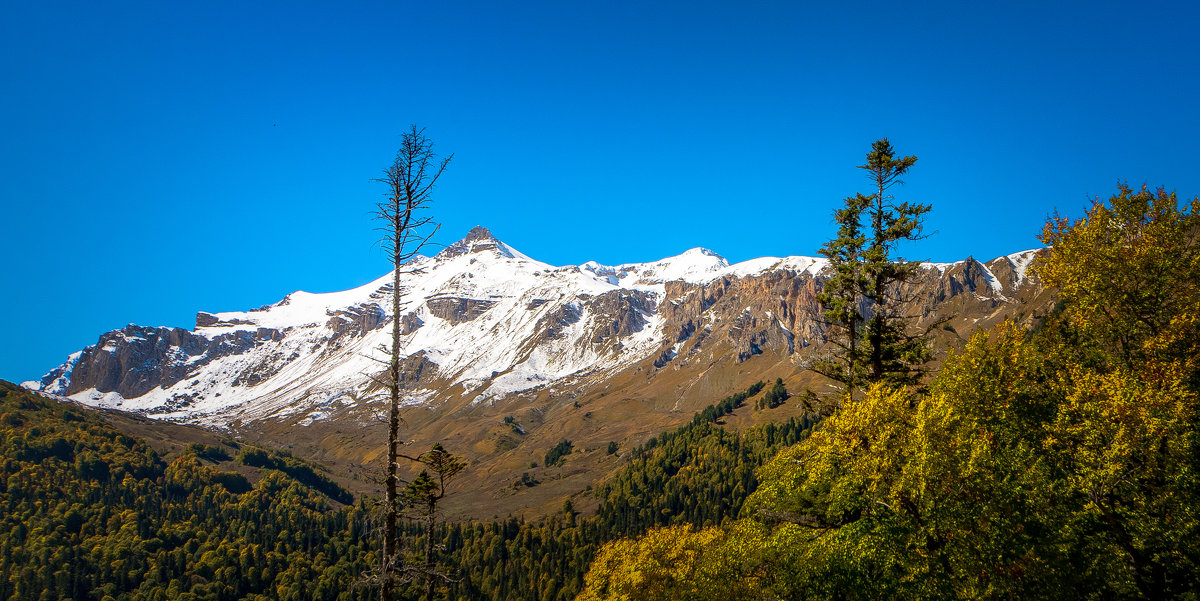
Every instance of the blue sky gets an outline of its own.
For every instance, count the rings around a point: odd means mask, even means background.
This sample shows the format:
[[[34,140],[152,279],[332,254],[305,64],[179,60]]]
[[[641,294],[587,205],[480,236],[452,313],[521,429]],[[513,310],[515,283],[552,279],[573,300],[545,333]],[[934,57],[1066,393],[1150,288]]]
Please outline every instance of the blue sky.
[[[38,377],[106,331],[131,323],[191,327],[196,311],[240,310],[275,302],[293,290],[334,291],[361,285],[388,270],[369,213],[383,190],[369,181],[389,162],[407,125],[419,123],[453,161],[437,192],[434,216],[443,223],[437,242],[452,243],[477,223],[533,258],[556,264],[649,261],[703,245],[734,261],[769,255],[813,254],[834,229],[829,215],[844,197],[867,188],[860,165],[871,141],[887,135],[900,152],[920,157],[897,198],[933,204],[926,229],[936,234],[904,250],[908,258],[953,261],[971,255],[984,259],[1037,246],[1036,235],[1049,212],[1079,215],[1090,197],[1111,195],[1118,180],[1170,188],[1189,198],[1200,192],[1200,55],[1194,38],[1200,21],[1194,3],[1088,3],[520,2],[175,3],[144,2],[79,3],[13,0],[0,7],[0,120],[0,197],[6,226],[0,240],[0,378],[18,381]]]

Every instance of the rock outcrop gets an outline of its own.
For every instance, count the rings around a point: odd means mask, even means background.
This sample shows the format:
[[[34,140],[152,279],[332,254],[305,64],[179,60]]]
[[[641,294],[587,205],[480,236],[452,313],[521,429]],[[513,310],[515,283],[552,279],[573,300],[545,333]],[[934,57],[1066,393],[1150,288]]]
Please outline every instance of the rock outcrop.
[[[130,324],[124,328],[104,334],[96,344],[81,351],[75,358],[42,378],[43,386],[49,388],[52,384],[65,378],[69,383],[60,390],[59,394],[69,395],[90,389],[106,392],[115,392],[126,398],[139,397],[157,388],[168,388],[186,379],[214,360],[231,355],[241,354],[257,346],[279,342],[284,336],[278,330],[267,328],[231,332],[209,337],[180,328],[153,328]]]
[[[446,320],[455,325],[472,320],[481,315],[492,307],[495,303],[494,301],[464,298],[448,297],[427,299],[425,303],[431,314],[442,319]]]

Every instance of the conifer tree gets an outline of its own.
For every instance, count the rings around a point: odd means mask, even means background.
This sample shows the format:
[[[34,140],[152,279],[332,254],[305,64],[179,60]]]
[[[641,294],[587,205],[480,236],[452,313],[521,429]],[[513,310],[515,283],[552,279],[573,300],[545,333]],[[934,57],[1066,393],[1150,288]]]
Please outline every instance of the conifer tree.
[[[830,339],[837,349],[833,357],[814,363],[814,370],[842,384],[844,398],[852,398],[856,389],[870,383],[885,381],[901,385],[914,385],[924,373],[923,366],[930,358],[924,335],[911,333],[903,308],[902,285],[916,275],[918,263],[895,258],[896,245],[903,240],[916,240],[922,237],[923,215],[931,209],[929,205],[897,203],[889,191],[916,162],[916,156],[897,157],[889,141],[885,138],[874,142],[865,164],[858,167],[867,171],[874,191],[871,195],[857,194],[844,200],[844,207],[834,212],[839,234],[821,248],[820,253],[829,259],[830,274],[817,298],[822,308],[822,316],[835,333]]]
[[[829,339],[837,347],[836,358],[820,360],[812,368],[844,386],[843,392],[846,397],[852,397],[855,389],[864,378],[863,352],[859,344],[863,319],[861,310],[863,295],[867,282],[862,266],[862,254],[867,241],[861,225],[862,215],[871,199],[860,194],[844,199],[845,207],[834,212],[835,222],[839,225],[837,237],[824,245],[819,252],[828,259],[831,273],[816,298],[823,309],[822,315],[828,326],[841,332]]]
[[[886,137],[875,142],[867,156],[867,163],[858,167],[865,170],[876,189],[865,209],[870,220],[869,243],[863,255],[863,271],[869,283],[863,295],[869,304],[871,315],[866,321],[867,358],[870,382],[886,381],[902,385],[914,385],[925,372],[924,365],[931,357],[924,335],[910,334],[901,304],[908,299],[903,297],[899,285],[911,280],[919,268],[919,262],[905,260],[894,256],[897,242],[922,239],[923,216],[932,206],[905,202],[897,204],[889,191],[917,160],[915,156],[898,157]]]
[[[375,216],[385,224],[380,228],[384,233],[383,244],[391,259],[393,270],[391,315],[392,319],[391,347],[383,350],[390,357],[384,376],[375,379],[387,389],[389,398],[388,439],[386,456],[384,526],[380,571],[382,601],[391,601],[395,596],[395,576],[398,569],[397,523],[400,509],[398,468],[400,413],[400,390],[404,376],[401,370],[400,340],[401,334],[400,305],[400,278],[403,266],[414,258],[437,230],[432,218],[424,214],[432,200],[432,191],[453,155],[440,160],[433,150],[433,142],[413,124],[402,136],[401,146],[393,162],[376,181],[386,185],[385,200],[377,204]]]
[[[438,569],[434,540],[438,512],[437,508],[439,501],[445,497],[447,482],[468,466],[461,457],[450,454],[439,444],[434,444],[430,451],[418,457],[403,457],[420,464],[426,468],[405,488],[404,495],[406,503],[415,509],[419,517],[425,520],[425,546],[420,564],[405,570],[408,576],[421,580],[425,586],[425,599],[433,601],[437,580],[449,583],[454,581],[445,571]]]

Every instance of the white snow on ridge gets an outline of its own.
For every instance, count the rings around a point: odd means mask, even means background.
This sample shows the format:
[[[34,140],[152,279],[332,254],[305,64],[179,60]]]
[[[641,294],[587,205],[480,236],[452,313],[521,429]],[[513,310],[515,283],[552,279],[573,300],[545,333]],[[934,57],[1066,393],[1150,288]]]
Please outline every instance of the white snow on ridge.
[[[1007,255],[1006,258],[1013,264],[1016,275],[1017,273],[1018,283],[1025,280],[1028,268],[1037,257],[1039,253],[1042,249],[1030,249]]]
[[[71,380],[71,375],[76,365],[83,354],[83,351],[76,351],[69,356],[62,366],[61,375],[49,383],[44,389],[50,392],[65,391],[69,387]],[[38,381],[38,388],[26,387],[34,390],[43,389]]]
[[[512,258],[524,261],[538,262],[537,261],[522,253],[511,246],[503,242],[497,240],[496,243],[503,253]]]
[[[86,405],[100,407],[109,407],[123,409],[127,408],[123,406],[125,400],[121,395],[116,392],[101,392],[94,388],[90,388],[70,396],[70,399]]]
[[[939,270],[939,274],[945,273],[947,269],[959,263],[954,263],[922,262],[921,266],[925,268],[931,268]]]
[[[555,266],[536,261],[480,229],[433,257],[420,257],[401,269],[399,311],[410,331],[401,338],[399,353],[404,356],[422,355],[436,367],[437,379],[477,392],[481,401],[542,386],[567,377],[618,370],[660,351],[664,342],[663,319],[658,312],[640,309],[643,326],[617,341],[593,341],[597,320],[611,317],[592,314],[587,298],[623,290],[641,292],[657,305],[665,302],[666,283],[677,280],[701,286],[723,277],[745,278],[780,268],[815,275],[829,265],[825,258],[799,256],[758,258],[733,264],[711,250],[696,248],[657,261],[607,266],[590,261],[581,265]],[[293,292],[278,303],[256,310],[213,313],[214,323],[194,329],[196,334],[211,339],[231,334],[245,345],[223,356],[189,355],[181,349],[169,349],[165,361],[190,366],[183,380],[132,399],[91,389],[70,396],[78,402],[144,412],[156,417],[222,425],[233,421],[290,416],[307,425],[340,408],[359,403],[386,356],[380,349],[391,344],[391,325],[378,322],[379,310],[392,319],[391,272],[351,290],[326,293]],[[66,390],[82,351],[70,356],[60,377],[43,388],[51,392]],[[1010,256],[1021,278],[1034,250]],[[435,390],[413,390],[408,404],[432,402]],[[363,330],[350,322],[364,313],[373,329]],[[990,286],[998,290],[994,275],[984,268]],[[926,264],[943,270],[951,264]]]
[[[1020,286],[1026,278],[1028,268],[1043,249],[1029,249],[993,259],[986,262],[978,262],[981,268],[981,272],[990,289],[998,293],[1002,293],[1003,287],[988,265],[1000,259],[1005,259],[1012,265],[1016,278],[1015,285]],[[921,266],[925,268],[933,268],[944,274],[948,268],[964,263],[963,261],[948,263],[922,262]]]
[[[222,312],[212,314],[220,320],[218,324],[195,329],[198,333],[202,330],[219,332],[264,327],[281,329],[295,326],[322,323],[329,319],[328,311],[342,309],[370,301],[370,296],[383,286],[391,282],[393,276],[389,273],[365,285],[345,291],[325,293],[293,292],[279,302],[259,310]]]
[[[827,259],[806,256],[772,257],[763,257],[732,264],[719,254],[705,248],[692,248],[678,255],[651,262],[622,264],[617,266],[606,266],[590,261],[579,266],[580,271],[585,271],[618,287],[643,290],[648,292],[661,291],[661,285],[670,281],[682,281],[693,284],[706,284],[725,276],[746,277],[775,269],[790,269],[800,272],[817,273],[827,265]]]

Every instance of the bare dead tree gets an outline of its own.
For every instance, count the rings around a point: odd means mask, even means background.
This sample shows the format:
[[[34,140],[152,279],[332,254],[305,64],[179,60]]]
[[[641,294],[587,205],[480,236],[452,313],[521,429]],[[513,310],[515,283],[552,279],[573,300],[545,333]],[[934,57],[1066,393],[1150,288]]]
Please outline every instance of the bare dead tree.
[[[378,203],[374,216],[384,224],[379,229],[384,232],[382,244],[390,256],[393,268],[392,291],[392,327],[391,348],[385,349],[390,358],[384,377],[377,380],[386,386],[389,392],[388,443],[386,456],[384,540],[380,567],[381,601],[394,601],[396,585],[396,574],[400,566],[398,553],[399,485],[398,471],[400,415],[400,391],[404,376],[401,370],[400,342],[401,334],[400,306],[402,268],[416,256],[439,228],[426,213],[432,201],[432,193],[438,180],[445,170],[453,155],[441,159],[433,152],[433,143],[425,134],[425,129],[413,125],[402,136],[401,145],[392,164],[383,171],[383,176],[374,180],[386,185],[385,199]]]

